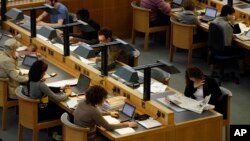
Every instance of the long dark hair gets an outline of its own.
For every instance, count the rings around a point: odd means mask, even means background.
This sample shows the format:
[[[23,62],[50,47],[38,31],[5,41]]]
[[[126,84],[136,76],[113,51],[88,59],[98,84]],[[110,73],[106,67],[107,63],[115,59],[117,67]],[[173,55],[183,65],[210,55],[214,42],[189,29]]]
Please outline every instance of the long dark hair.
[[[34,62],[31,67],[29,71],[28,78],[29,76],[28,85],[28,93],[30,89],[30,84],[31,80],[33,82],[37,82],[41,80],[48,67],[48,65],[44,62],[41,60],[37,60],[39,61]]]
[[[204,78],[204,74],[203,73],[198,67],[194,66],[190,67],[188,67],[186,71],[185,77],[186,81],[186,84],[189,84],[191,82],[190,77],[196,78],[199,79],[203,79]]]

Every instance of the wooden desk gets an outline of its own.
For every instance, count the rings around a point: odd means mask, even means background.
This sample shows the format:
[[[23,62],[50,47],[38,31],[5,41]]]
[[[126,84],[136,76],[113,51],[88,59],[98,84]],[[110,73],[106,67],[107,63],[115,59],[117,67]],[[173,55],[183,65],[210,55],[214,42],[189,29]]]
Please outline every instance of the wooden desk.
[[[154,100],[148,101],[142,101],[142,94],[110,77],[100,77],[100,72],[92,67],[88,65],[83,63],[75,57],[73,56],[64,57],[61,51],[53,45],[48,43],[48,42],[38,38],[34,38],[30,41],[38,45],[38,51],[50,62],[54,64],[58,67],[75,77],[78,77],[79,73],[81,72],[89,76],[93,80],[92,84],[99,84],[104,86],[108,91],[113,93],[116,95],[122,95],[126,97],[131,103],[135,105],[138,111],[149,114],[150,116],[155,118],[163,124],[163,126],[157,128],[146,130],[136,132],[131,134],[118,136],[110,132],[105,131],[101,132],[107,137],[112,140],[132,140],[136,141],[138,140],[153,141],[157,136],[157,140],[162,141],[201,141],[199,140],[208,141],[222,141],[222,115],[213,111],[209,111],[208,114],[209,115],[205,114],[200,117],[196,115],[194,115],[198,118],[194,118],[187,113],[178,114],[161,104]],[[27,36],[27,32],[25,32],[19,28],[19,27],[8,22],[5,22],[5,29],[13,28],[13,30],[20,32],[26,36]],[[188,118],[181,118],[179,117],[190,117]],[[175,91],[174,89],[170,88],[170,90]]]

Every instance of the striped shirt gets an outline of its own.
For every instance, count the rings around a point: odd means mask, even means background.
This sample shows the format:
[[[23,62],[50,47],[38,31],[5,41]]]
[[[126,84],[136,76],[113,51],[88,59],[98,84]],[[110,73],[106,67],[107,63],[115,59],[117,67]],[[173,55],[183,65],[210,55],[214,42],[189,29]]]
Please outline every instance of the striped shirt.
[[[157,18],[157,13],[159,10],[163,13],[166,14],[171,12],[171,8],[169,3],[168,3],[163,0],[141,0],[140,3],[140,7],[147,8],[147,9],[151,9],[150,17],[150,21],[155,21],[158,17]]]

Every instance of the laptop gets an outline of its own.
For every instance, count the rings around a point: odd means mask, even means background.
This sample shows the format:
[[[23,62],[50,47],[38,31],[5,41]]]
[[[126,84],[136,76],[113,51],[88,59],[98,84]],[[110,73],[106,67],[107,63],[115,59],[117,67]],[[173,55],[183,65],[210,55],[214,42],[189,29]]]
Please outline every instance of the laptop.
[[[173,0],[170,4],[171,8],[178,8],[182,7],[182,1],[184,0]]]
[[[120,122],[123,122],[131,120],[133,118],[135,111],[135,106],[132,105],[126,102],[125,101],[124,107],[123,105],[122,111],[119,112],[119,118]]]
[[[25,55],[24,59],[23,60],[22,65],[29,67],[31,67],[33,63],[37,61],[38,59],[38,57],[37,56]]]
[[[207,7],[205,11],[205,13],[201,19],[201,21],[206,22],[208,22],[214,20],[216,18],[217,10],[215,8]]]
[[[84,74],[80,74],[77,84],[75,86],[71,86],[72,92],[71,96],[76,96],[82,94],[86,93],[85,92],[88,88],[90,84],[91,79],[85,75]]]
[[[242,34],[236,35],[236,37],[243,41],[249,41],[250,39],[250,30],[246,31],[248,32]]]

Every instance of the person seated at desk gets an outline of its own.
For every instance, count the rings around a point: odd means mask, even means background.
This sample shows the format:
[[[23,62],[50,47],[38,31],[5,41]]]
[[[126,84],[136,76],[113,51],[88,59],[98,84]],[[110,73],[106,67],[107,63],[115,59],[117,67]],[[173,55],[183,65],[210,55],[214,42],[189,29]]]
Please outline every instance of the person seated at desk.
[[[218,25],[222,28],[224,32],[224,36],[225,46],[223,52],[220,52],[221,55],[231,55],[238,54],[240,55],[239,60],[240,71],[241,75],[243,75],[245,74],[244,67],[244,52],[243,48],[233,45],[232,46],[232,41],[234,34],[233,36],[234,30],[234,25],[235,17],[233,14],[235,13],[235,9],[229,5],[224,5],[221,10],[221,12],[220,16],[216,17],[216,19],[212,21],[214,23]],[[212,59],[210,63],[212,63],[213,65],[214,61]],[[214,69],[213,67],[212,69]]]
[[[17,97],[15,91],[16,87],[17,87],[21,84],[19,83],[24,83],[28,81],[28,77],[25,75],[21,75],[17,69],[17,65],[16,48],[21,45],[20,44],[16,39],[13,38],[7,39],[4,44],[4,50],[2,51],[0,51],[0,77],[3,78],[9,78],[8,85],[8,98],[13,99],[17,99]]]
[[[110,115],[116,117],[118,116],[118,112],[101,113],[98,107],[102,105],[107,97],[108,93],[103,87],[96,85],[89,87],[86,92],[86,96],[85,100],[81,101],[78,105],[76,109],[73,114],[74,116],[74,123],[77,125],[90,128],[90,130],[88,134],[88,141],[94,141],[99,140],[97,141],[104,140],[108,140],[103,137],[103,136],[96,134],[96,126],[99,126],[104,128],[108,130],[111,130],[119,128],[128,127],[137,127],[137,123],[133,121],[131,122],[126,122],[115,124],[109,124],[103,117],[103,115]]]
[[[59,14],[54,15],[50,15],[50,22],[52,23],[47,23],[42,21],[45,17],[49,15],[50,14],[45,11],[36,19],[38,27],[39,26],[43,26],[47,25],[45,26],[55,27],[60,26],[64,24],[68,24],[69,23],[69,19],[68,10],[62,3],[60,3],[56,0],[45,0],[46,3],[54,7],[59,13]]]
[[[195,2],[192,0],[184,0],[182,4],[184,9],[182,12],[181,11],[178,18],[179,22],[186,24],[194,25],[199,26],[201,22],[200,23],[200,19],[201,17],[196,15],[195,10]],[[196,29],[194,32],[194,35],[193,42],[198,42],[205,41],[207,38],[207,33],[204,31],[200,29]]]
[[[108,56],[108,68],[109,70],[115,67],[115,62],[119,56],[122,50],[121,50],[119,46],[113,45],[109,47],[108,48],[108,52],[107,50]],[[98,35],[98,39],[100,44],[103,44],[113,41],[112,35],[112,31],[110,29],[106,28],[101,28],[103,29],[99,30]],[[95,58],[89,59],[96,62],[98,68],[101,68],[101,57],[97,57]]]
[[[211,98],[210,99],[209,104],[215,105],[215,108],[218,104],[217,102],[222,93],[215,79],[209,77],[203,74],[203,73],[198,67],[192,66],[194,67],[188,67],[186,71],[185,77],[186,81],[186,87],[184,93],[185,96],[195,99],[199,101],[203,100],[205,97],[211,94]]]
[[[169,14],[171,12],[171,8],[169,3],[168,3],[164,0],[141,0],[140,3],[140,7],[147,8],[147,9],[151,9],[150,16],[150,26],[157,26],[170,25],[170,17],[166,15]]]
[[[72,36],[71,41],[75,42],[77,41],[84,42],[88,44],[97,44],[98,42],[98,32],[100,29],[100,25],[90,18],[89,13],[90,12],[86,9],[82,8],[83,9],[78,10],[76,14],[77,19],[80,20],[81,20],[87,23],[94,29],[96,30],[94,31],[89,32],[82,30],[81,29],[81,33],[71,33],[70,36]]]
[[[67,100],[68,97],[71,93],[72,92],[70,87],[66,85],[64,87],[58,88],[53,88],[53,90],[46,85],[44,81],[45,81],[44,77],[46,73],[48,66],[46,63],[41,60],[37,60],[39,61],[34,62],[31,67],[29,71],[29,80],[27,86],[27,90],[25,89],[23,90],[24,94],[29,96],[30,98],[35,99],[40,99],[39,107],[38,112],[38,121],[44,121],[54,119],[60,119],[60,116],[63,114],[64,110],[62,109],[56,104],[54,102],[58,102]],[[53,127],[53,137],[57,136],[57,134],[61,134],[61,127]],[[53,102],[49,101],[48,99],[54,100],[53,101]],[[64,90],[61,93],[60,90]],[[56,93],[52,91],[57,91],[57,93]]]

